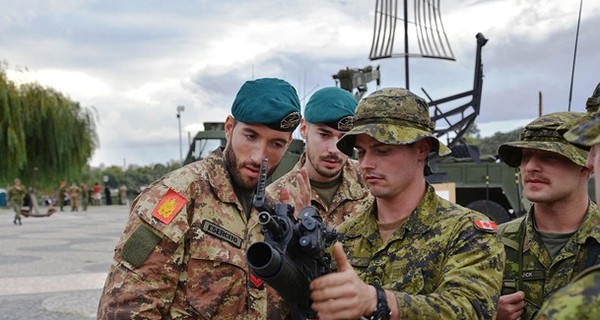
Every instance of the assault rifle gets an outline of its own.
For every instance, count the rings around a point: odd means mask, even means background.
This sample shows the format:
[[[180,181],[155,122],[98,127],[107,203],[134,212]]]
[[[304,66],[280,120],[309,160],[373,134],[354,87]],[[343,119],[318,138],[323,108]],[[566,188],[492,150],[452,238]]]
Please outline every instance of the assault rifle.
[[[260,211],[258,218],[265,241],[252,243],[247,250],[247,260],[252,272],[276,290],[291,307],[292,316],[293,320],[301,320],[318,317],[311,307],[309,284],[312,280],[320,276],[331,272],[330,266],[331,258],[324,250],[329,247],[337,240],[337,231],[326,225],[315,208],[310,206],[303,208],[298,215],[298,220],[294,216],[294,207],[288,204],[278,204],[273,207],[268,206],[265,202],[265,192],[268,169],[268,160],[264,159],[261,163],[259,180],[256,193],[253,199],[253,206]]]

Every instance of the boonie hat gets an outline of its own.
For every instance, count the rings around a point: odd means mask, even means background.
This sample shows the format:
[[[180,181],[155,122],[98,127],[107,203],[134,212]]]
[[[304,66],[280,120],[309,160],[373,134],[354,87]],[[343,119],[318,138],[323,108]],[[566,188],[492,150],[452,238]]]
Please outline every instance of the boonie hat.
[[[566,132],[564,136],[566,140],[581,147],[590,147],[600,142],[600,115],[598,112],[600,105],[600,82],[596,87],[591,97],[588,98],[586,102],[586,110],[588,111],[588,115],[582,121],[567,132]]]
[[[430,118],[428,104],[422,98],[403,88],[384,88],[374,92],[359,102],[356,111],[353,128],[343,136],[337,143],[337,148],[350,157],[354,149],[356,135],[365,134],[384,144],[403,145],[410,144],[426,138],[431,138],[433,145],[433,151],[442,156],[451,153],[450,149],[433,135],[434,125]]]
[[[586,102],[586,110],[588,113],[592,113],[597,112],[600,106],[600,83],[598,83],[591,97],[588,98]]]
[[[556,112],[539,117],[528,124],[521,134],[520,141],[511,142],[503,144],[499,147],[498,152],[501,159],[507,164],[512,167],[517,167],[521,164],[522,152],[524,148],[551,152],[559,154],[567,158],[578,166],[586,167],[588,151],[569,143],[562,135],[584,118],[586,114],[579,112]]]
[[[590,147],[596,144],[600,143],[600,113],[596,112],[590,115],[586,116],[586,119],[572,128],[564,134],[564,138],[568,141],[578,146],[583,148]]]
[[[234,118],[241,122],[263,124],[275,130],[289,132],[295,130],[299,123],[301,118],[300,111],[300,102],[295,89],[287,82],[283,80],[274,78],[263,78],[245,82],[238,92],[232,106],[231,111]]]
[[[352,127],[352,122],[358,102],[350,92],[337,87],[329,87],[318,90],[314,93],[306,104],[304,112],[304,119],[309,122],[315,124],[325,124],[336,130],[343,131],[349,131]]]

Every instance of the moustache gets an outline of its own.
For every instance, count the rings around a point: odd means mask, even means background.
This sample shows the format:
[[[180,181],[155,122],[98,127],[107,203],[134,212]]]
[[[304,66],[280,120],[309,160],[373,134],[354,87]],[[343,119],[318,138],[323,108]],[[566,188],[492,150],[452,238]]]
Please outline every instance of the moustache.
[[[543,176],[542,176],[535,174],[527,174],[523,176],[525,182],[528,182],[533,180],[538,181],[545,183],[549,183],[549,179],[548,179]]]

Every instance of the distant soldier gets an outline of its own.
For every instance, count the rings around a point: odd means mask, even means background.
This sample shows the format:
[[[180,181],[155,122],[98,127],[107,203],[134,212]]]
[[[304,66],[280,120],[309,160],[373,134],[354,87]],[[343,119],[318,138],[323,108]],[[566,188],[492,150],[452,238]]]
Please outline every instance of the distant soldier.
[[[83,211],[87,211],[87,209],[89,202],[90,192],[89,188],[86,183],[81,182],[83,183],[80,184],[81,192],[81,199],[82,209]]]
[[[127,190],[128,190],[125,184],[122,184],[119,188],[119,204],[122,205],[126,205],[127,203]]]
[[[78,211],[79,205],[79,201],[81,193],[81,189],[79,188],[75,182],[73,182],[71,186],[68,189],[68,194],[70,199],[71,205],[71,211]]]
[[[9,205],[14,209],[15,213],[13,223],[20,225],[22,224],[21,219],[21,208],[23,204],[26,193],[25,188],[21,185],[21,181],[18,178],[14,180],[14,186],[9,189],[8,193],[8,197]]]
[[[64,211],[65,200],[67,196],[67,191],[66,182],[65,180],[61,180],[58,193],[58,203],[61,211]]]

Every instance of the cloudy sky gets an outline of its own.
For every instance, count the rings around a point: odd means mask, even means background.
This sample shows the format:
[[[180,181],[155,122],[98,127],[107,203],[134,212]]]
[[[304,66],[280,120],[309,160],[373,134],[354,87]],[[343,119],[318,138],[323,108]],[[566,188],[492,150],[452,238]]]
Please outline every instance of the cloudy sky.
[[[143,0],[0,0],[0,60],[6,61],[9,79],[16,81],[35,81],[58,90],[96,112],[100,146],[91,159],[92,166],[162,163],[179,159],[179,135],[176,111],[178,105],[186,106],[181,118],[185,156],[189,133],[192,137],[204,121],[222,121],[226,117],[237,90],[245,80],[263,77],[279,77],[295,86],[304,103],[317,88],[335,85],[332,75],[347,67],[381,66],[381,86],[405,86],[403,59],[368,60],[373,34],[375,0],[177,0],[171,1]],[[567,111],[579,6],[579,1],[548,0],[536,1],[514,0],[441,0],[441,10],[444,28],[457,61],[417,58],[410,60],[410,90],[423,96],[423,87],[433,100],[472,89],[476,36],[479,31],[490,40],[483,49],[484,80],[481,112],[476,121],[484,136],[522,126],[537,116],[541,91],[543,112]],[[571,111],[584,111],[585,101],[600,80],[600,61],[598,53],[600,38],[600,1],[584,0],[571,105]],[[394,52],[402,52],[404,47],[395,47]],[[375,83],[370,83],[369,91],[376,89]]]

